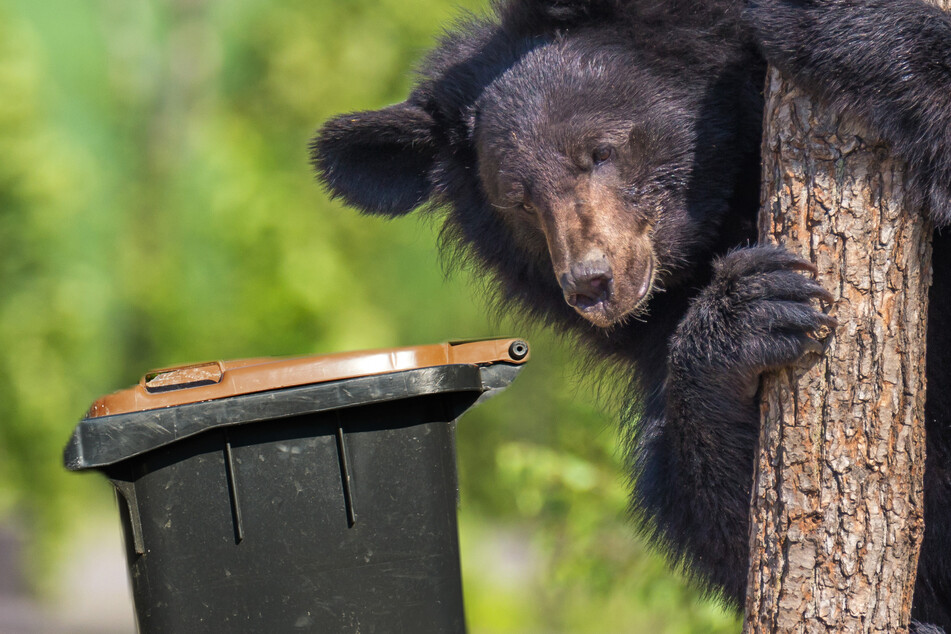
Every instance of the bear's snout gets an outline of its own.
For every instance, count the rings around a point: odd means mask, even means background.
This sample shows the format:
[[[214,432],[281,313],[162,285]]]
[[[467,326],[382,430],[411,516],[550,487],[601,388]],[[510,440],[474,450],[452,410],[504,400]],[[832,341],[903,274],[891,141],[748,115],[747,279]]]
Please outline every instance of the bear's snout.
[[[567,273],[563,274],[560,281],[567,303],[577,309],[584,310],[592,307],[601,302],[609,302],[613,293],[613,274],[611,268],[606,259],[602,257],[594,260],[588,260],[572,265]]]

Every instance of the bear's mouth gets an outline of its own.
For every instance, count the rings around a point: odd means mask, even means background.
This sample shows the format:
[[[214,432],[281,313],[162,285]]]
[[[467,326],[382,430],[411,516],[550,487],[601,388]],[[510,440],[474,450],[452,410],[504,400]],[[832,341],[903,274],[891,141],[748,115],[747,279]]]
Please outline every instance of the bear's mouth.
[[[595,301],[587,300],[574,305],[575,310],[584,318],[596,326],[604,328],[609,326],[615,323],[616,319],[614,315],[616,311],[613,304],[603,299],[600,299]]]
[[[637,309],[649,296],[653,285],[654,275],[654,259],[652,256],[648,256],[646,270],[640,285],[636,293],[634,305],[631,310]]]

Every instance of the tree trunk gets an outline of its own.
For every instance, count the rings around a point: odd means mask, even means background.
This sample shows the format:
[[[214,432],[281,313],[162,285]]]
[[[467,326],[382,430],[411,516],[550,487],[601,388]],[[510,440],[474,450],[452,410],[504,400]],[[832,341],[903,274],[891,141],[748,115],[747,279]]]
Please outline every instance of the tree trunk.
[[[763,149],[763,204],[760,216],[760,241],[780,243],[811,260],[818,268],[818,280],[837,298],[830,312],[840,323],[823,354],[804,360],[802,367],[764,377],[762,388],[762,421],[752,497],[749,575],[744,632],[895,632],[908,628],[919,549],[924,526],[923,507],[925,369],[924,365],[928,288],[930,284],[931,225],[920,211],[905,204],[905,183],[900,163],[888,157],[887,149],[853,120],[833,114],[771,69],[768,76]]]

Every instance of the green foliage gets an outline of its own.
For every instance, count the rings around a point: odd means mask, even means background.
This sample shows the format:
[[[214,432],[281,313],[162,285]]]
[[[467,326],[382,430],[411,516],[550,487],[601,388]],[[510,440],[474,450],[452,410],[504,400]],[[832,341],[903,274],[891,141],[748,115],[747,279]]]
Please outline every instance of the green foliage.
[[[128,385],[149,368],[212,358],[311,353],[412,344],[495,334],[532,334],[534,359],[512,389],[466,416],[458,427],[464,564],[469,624],[474,632],[671,632],[736,630],[733,619],[695,596],[634,538],[625,516],[625,496],[612,421],[595,409],[567,349],[549,336],[487,319],[477,280],[463,273],[446,283],[435,246],[439,219],[392,222],[363,217],[328,200],[310,175],[305,146],[316,124],[334,112],[376,107],[402,99],[412,79],[411,67],[458,10],[445,0],[361,0],[211,3],[204,0],[142,1],[0,0],[0,399],[0,515],[24,517],[33,533],[37,582],[54,575],[64,535],[92,514],[113,513],[104,479],[67,474],[61,467],[61,449],[87,404],[105,392]]]

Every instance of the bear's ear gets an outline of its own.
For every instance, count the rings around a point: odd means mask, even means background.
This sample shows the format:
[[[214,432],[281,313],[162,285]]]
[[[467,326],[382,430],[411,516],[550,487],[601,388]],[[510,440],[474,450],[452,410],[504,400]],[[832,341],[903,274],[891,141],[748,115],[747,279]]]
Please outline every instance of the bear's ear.
[[[433,131],[434,123],[432,117],[420,107],[408,101],[379,110],[361,112],[339,116],[325,123],[310,143],[312,165],[333,196],[343,198],[347,203],[368,213],[395,216],[405,214],[426,202],[433,190],[429,175],[436,153]]]

